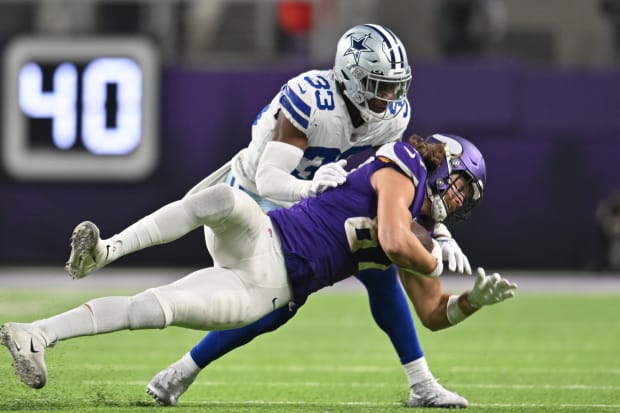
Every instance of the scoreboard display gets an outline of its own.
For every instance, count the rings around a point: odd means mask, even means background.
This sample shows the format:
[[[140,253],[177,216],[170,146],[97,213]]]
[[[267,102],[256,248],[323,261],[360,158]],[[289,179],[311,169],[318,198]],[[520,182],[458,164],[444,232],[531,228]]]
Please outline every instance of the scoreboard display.
[[[3,58],[2,162],[6,171],[19,180],[99,180],[137,180],[148,176],[157,165],[159,146],[159,58],[155,47],[145,39],[120,37],[89,38],[23,37],[14,40],[7,45]]]

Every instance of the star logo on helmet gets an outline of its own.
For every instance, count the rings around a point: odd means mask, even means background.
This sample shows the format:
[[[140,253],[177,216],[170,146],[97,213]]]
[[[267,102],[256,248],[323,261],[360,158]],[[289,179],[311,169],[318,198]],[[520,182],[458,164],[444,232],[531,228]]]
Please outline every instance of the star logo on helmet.
[[[351,43],[349,48],[345,51],[344,56],[351,55],[354,57],[356,64],[360,64],[359,63],[360,54],[364,52],[372,52],[373,50],[366,45],[367,39],[370,38],[370,34],[366,34],[361,38],[355,38],[353,34],[349,37]]]

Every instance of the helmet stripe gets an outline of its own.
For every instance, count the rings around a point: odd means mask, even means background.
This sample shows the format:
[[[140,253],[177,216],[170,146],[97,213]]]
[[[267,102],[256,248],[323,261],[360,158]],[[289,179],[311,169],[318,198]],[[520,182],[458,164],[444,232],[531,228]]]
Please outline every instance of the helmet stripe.
[[[373,24],[366,24],[362,26],[369,28],[373,30],[381,36],[384,42],[388,44],[388,49],[390,52],[390,60],[392,69],[395,69],[397,64],[399,64],[400,68],[404,68],[404,63],[403,52],[401,47],[400,42],[392,32],[381,26]],[[397,47],[400,57],[400,58],[397,62],[394,51]],[[396,44],[393,46],[392,40]],[[391,37],[392,41],[389,41]]]
[[[400,56],[401,68],[404,68],[404,63],[406,59],[405,54],[404,47],[400,41],[394,33],[389,28],[385,27],[382,28],[392,35],[395,40],[397,45],[398,45],[398,51]]]

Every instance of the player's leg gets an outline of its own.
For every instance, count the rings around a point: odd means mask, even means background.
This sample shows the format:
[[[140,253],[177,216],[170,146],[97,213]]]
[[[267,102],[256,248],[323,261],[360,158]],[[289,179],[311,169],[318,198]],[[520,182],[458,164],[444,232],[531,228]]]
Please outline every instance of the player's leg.
[[[84,336],[108,333],[121,330],[162,328],[171,325],[202,329],[234,328],[255,321],[271,311],[275,305],[285,305],[290,299],[291,295],[285,270],[278,270],[279,265],[270,267],[281,280],[280,285],[265,287],[252,283],[255,279],[252,274],[224,268],[211,268],[199,270],[171,284],[151,289],[132,297],[121,296],[97,298],[71,310],[46,319],[38,320],[32,323],[7,323],[2,326],[0,334],[2,344],[8,348],[13,358],[16,372],[23,382],[33,388],[42,388],[48,379],[44,358],[45,349],[54,345],[59,341]]]
[[[236,348],[246,344],[259,335],[275,330],[284,324],[295,315],[297,308],[291,309],[286,306],[275,310],[258,320],[246,326],[231,330],[211,331],[189,352],[180,359],[158,373],[153,377],[147,386],[147,393],[153,397],[159,405],[172,406],[177,404],[179,398],[190,386],[204,367]]]
[[[232,350],[246,344],[259,335],[276,329],[292,318],[295,312],[286,307],[277,309],[250,325],[232,330],[210,332],[202,341],[183,357],[154,376],[147,386],[147,391],[160,405],[176,405],[179,398],[188,388],[200,372],[206,365]],[[227,266],[237,250],[244,250],[243,240],[249,236],[247,232],[236,234],[228,231],[224,234],[218,233],[218,228],[204,228],[207,244],[214,257],[214,261],[221,266]],[[262,219],[257,218],[253,219],[256,224],[255,231],[270,234],[274,233],[269,221],[261,211]],[[260,210],[257,204],[253,201],[245,205],[246,212],[240,208],[236,209],[239,219],[246,216],[249,210]],[[230,215],[229,221],[235,221],[234,214]],[[270,254],[268,247],[264,247],[265,254]],[[266,224],[262,227],[258,225],[261,221]]]
[[[9,349],[14,357],[18,374],[23,371],[34,378],[22,376],[22,380],[33,387],[42,387],[47,379],[42,350],[58,340],[125,329],[144,328],[160,328],[169,324],[203,329],[218,328],[233,328],[259,319],[277,306],[284,305],[290,300],[290,288],[278,240],[271,228],[271,221],[246,194],[223,185],[204,190],[202,196],[208,195],[217,201],[218,206],[198,196],[186,198],[183,203],[168,206],[177,209],[184,209],[191,218],[191,226],[211,225],[224,247],[234,241],[238,250],[227,248],[222,260],[235,264],[235,258],[239,264],[235,269],[213,268],[198,271],[166,286],[151,289],[136,297],[111,297],[93,300],[84,305],[55,317],[28,325],[9,324],[3,328],[2,341]],[[41,351],[26,349],[21,343],[34,340],[43,347]],[[173,234],[175,230],[167,229],[164,233]],[[160,217],[155,213],[155,219]]]
[[[276,330],[294,316],[299,306],[290,309],[285,307],[278,309],[249,325],[235,329],[209,332],[199,343],[181,358],[156,374],[147,385],[147,393],[153,397],[159,405],[172,406],[177,404],[179,398],[190,386],[199,374],[207,365],[233,350],[248,343],[259,335]],[[216,251],[218,244],[224,252],[215,255],[214,261],[219,266],[226,265],[220,259],[225,257],[226,246],[219,241],[215,242],[215,234],[213,228],[205,226],[204,230],[207,249],[211,252]],[[252,193],[247,193],[258,205],[264,212],[282,207],[270,201]],[[235,247],[236,242],[231,239],[231,247]],[[195,193],[194,189],[189,193]],[[228,180],[233,176],[229,175]]]
[[[91,222],[87,221],[79,224],[74,230],[71,240],[71,253],[66,266],[67,271],[75,278],[81,278],[127,254],[152,246],[173,241],[193,230],[204,225],[214,228],[225,228],[225,219],[233,212],[236,199],[247,196],[239,191],[242,195],[236,194],[234,190],[224,184],[220,184],[166,205],[136,222],[117,234],[107,239],[100,239],[99,229]]]
[[[444,389],[437,381],[432,374],[423,353],[412,318],[408,301],[403,291],[396,271],[396,267],[392,266],[386,271],[371,269],[360,272],[356,276],[364,285],[367,289],[371,311],[374,319],[377,324],[389,337],[399,357],[408,379],[411,391],[408,406],[413,407],[419,406],[438,407],[467,407],[467,401],[457,394]]]
[[[132,297],[105,297],[92,300],[76,308],[49,318],[36,321],[32,323],[5,323],[0,330],[1,342],[10,352],[14,361],[13,365],[17,374],[24,383],[33,388],[41,388],[47,383],[47,371],[44,358],[46,348],[54,346],[57,341],[77,337],[105,333],[122,329],[143,328],[162,328],[165,324],[164,313],[157,299],[152,293],[145,292]]]

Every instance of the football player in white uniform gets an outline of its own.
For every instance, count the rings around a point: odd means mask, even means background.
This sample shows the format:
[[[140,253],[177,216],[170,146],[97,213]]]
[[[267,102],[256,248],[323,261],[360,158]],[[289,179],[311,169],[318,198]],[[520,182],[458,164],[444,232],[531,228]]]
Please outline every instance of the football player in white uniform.
[[[407,94],[411,80],[411,71],[404,46],[394,33],[385,27],[373,24],[365,24],[352,27],[338,41],[334,69],[308,71],[289,80],[272,100],[259,114],[253,124],[251,143],[228,163],[194,187],[188,195],[195,194],[223,180],[247,192],[265,210],[286,206],[343,183],[347,173],[344,168],[347,158],[356,153],[401,139],[412,113]],[[355,275],[367,289],[372,313],[376,322],[389,336],[399,356],[410,385],[410,406],[467,407],[466,399],[440,386],[429,369],[418,340],[406,298],[394,267],[386,271],[367,270]],[[201,342],[179,360],[156,375],[147,386],[147,390],[161,405],[174,405],[204,367],[221,356],[263,333],[275,330],[295,315],[297,308],[281,308],[248,326],[234,330],[210,332]],[[78,241],[82,239],[80,231],[89,234],[89,227],[77,228],[67,268],[73,277],[79,278],[123,255],[123,251],[135,238],[136,229],[151,228],[155,225],[146,217],[116,236],[100,242],[102,255],[96,260],[84,253],[85,249]],[[436,238],[442,246],[444,259],[448,260],[450,269],[472,273],[467,259],[441,223],[436,229]],[[213,228],[205,227],[205,238],[210,251],[213,247]],[[446,216],[438,209],[433,216],[438,223]],[[151,236],[150,242],[157,241],[157,231],[147,231]]]

